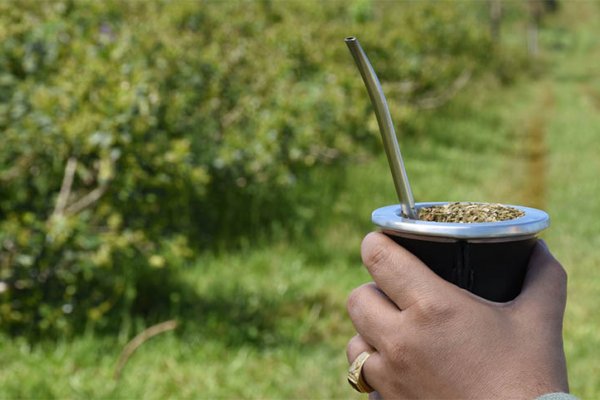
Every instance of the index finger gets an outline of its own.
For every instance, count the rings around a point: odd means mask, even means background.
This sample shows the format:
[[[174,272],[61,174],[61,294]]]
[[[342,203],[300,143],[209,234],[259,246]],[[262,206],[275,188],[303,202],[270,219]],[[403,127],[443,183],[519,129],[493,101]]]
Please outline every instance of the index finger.
[[[561,264],[555,259],[543,241],[539,240],[534,249],[531,257],[521,293],[515,300],[515,303],[519,309],[528,310],[535,310],[535,315],[545,320],[554,319],[562,324],[562,320],[566,303],[567,289],[567,276],[565,271]],[[530,313],[526,313],[529,318]]]
[[[377,232],[371,232],[363,240],[361,247],[361,253],[363,261],[373,279],[379,288],[403,311],[419,300],[426,297],[430,298],[438,293],[447,292],[452,285],[437,275],[415,256],[396,243],[384,234]]]

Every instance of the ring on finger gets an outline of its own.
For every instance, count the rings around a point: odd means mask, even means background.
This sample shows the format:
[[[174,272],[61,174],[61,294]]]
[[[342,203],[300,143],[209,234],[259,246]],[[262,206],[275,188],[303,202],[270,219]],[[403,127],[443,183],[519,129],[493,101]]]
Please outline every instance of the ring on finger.
[[[370,357],[371,353],[365,351],[359,354],[349,367],[348,374],[347,378],[350,385],[356,390],[360,393],[369,393],[375,390],[369,386],[365,380],[362,374],[362,370],[363,366],[369,357]]]

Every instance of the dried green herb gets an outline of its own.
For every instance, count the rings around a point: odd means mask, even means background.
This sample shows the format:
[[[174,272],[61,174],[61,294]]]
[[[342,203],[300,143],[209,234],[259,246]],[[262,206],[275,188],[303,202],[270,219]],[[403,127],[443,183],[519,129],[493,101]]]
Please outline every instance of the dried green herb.
[[[500,204],[488,203],[455,202],[440,206],[424,207],[419,210],[419,219],[425,221],[460,223],[471,223],[494,222],[504,221],[514,219],[523,216],[524,212],[520,210]]]

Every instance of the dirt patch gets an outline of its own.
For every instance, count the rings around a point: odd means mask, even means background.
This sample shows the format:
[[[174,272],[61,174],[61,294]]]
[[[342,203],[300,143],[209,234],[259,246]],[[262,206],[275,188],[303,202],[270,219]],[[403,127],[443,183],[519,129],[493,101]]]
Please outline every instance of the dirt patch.
[[[546,143],[547,122],[555,105],[555,97],[553,92],[549,87],[543,91],[541,102],[538,105],[532,112],[525,124],[526,136],[525,171],[526,175],[523,192],[526,204],[536,208],[544,209],[546,204],[547,186],[547,166],[548,151]]]

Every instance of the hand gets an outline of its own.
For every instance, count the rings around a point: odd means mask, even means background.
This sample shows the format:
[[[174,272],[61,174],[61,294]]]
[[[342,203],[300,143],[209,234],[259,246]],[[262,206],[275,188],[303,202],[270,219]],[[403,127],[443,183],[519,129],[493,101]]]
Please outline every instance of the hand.
[[[384,398],[490,398],[532,399],[546,393],[568,391],[567,373],[562,340],[562,324],[566,298],[566,273],[559,263],[554,259],[543,242],[538,242],[533,252],[522,292],[515,300],[507,303],[495,303],[476,296],[440,278],[417,258],[381,233],[370,233],[363,241],[361,250],[363,261],[374,281],[354,289],[348,300],[348,311],[358,334],[349,343],[347,349],[348,361],[352,362],[363,350],[373,353],[363,366],[362,373],[367,383],[372,387]]]

